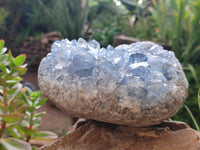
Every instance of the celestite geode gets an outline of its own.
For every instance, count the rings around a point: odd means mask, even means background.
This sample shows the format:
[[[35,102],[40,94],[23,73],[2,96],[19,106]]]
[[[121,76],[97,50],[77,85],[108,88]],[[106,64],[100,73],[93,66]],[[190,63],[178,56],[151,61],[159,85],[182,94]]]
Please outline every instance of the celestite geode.
[[[163,50],[163,47],[151,42],[139,42],[128,45],[121,45],[114,48],[110,45],[106,48],[101,48],[98,42],[94,40],[87,42],[83,39],[79,37],[78,41],[74,40],[70,41],[66,39],[65,40],[57,41],[52,45],[51,52],[41,61],[39,69],[39,85],[43,93],[57,105],[73,117],[78,117],[111,123],[122,124],[132,126],[145,126],[157,124],[174,115],[182,106],[187,94],[188,83],[181,66],[179,62],[172,51]]]

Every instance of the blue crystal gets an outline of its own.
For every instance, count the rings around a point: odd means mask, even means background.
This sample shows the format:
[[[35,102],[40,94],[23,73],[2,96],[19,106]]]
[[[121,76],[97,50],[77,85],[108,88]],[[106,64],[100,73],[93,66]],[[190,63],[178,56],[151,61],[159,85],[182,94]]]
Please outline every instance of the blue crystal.
[[[134,53],[136,54],[131,54],[129,60],[130,63],[134,63],[143,62],[147,61],[148,59],[146,55],[141,53]]]
[[[89,48],[93,48],[97,50],[101,49],[100,48],[100,44],[95,40],[93,40],[89,42],[88,45]]]
[[[173,52],[164,51],[162,47],[150,42],[141,42],[128,45],[121,45],[115,48],[110,45],[105,48],[100,48],[100,44],[94,40],[88,42],[81,38],[77,40],[68,41],[67,39],[55,42],[52,46],[51,53],[47,55],[47,56],[41,64],[45,68],[40,72],[40,76],[50,76],[51,79],[55,78],[59,82],[63,82],[67,83],[66,88],[73,91],[77,89],[86,89],[91,92],[94,88],[97,91],[111,92],[111,93],[117,89],[121,89],[118,91],[120,98],[131,99],[131,97],[137,97],[138,99],[155,98],[160,97],[170,89],[167,89],[179,79],[179,75],[177,69],[178,64]]]
[[[133,70],[132,75],[134,76],[138,76],[143,80],[148,76],[149,70],[142,66],[139,67]]]
[[[88,54],[89,55],[81,55],[83,56],[77,55],[75,56],[71,64],[69,65],[68,70],[69,73],[74,73],[79,76],[82,77],[86,77],[91,76],[93,68],[94,68],[95,61],[94,57]]]
[[[127,75],[130,76],[134,76],[132,77],[137,76],[140,77],[143,81],[147,76],[148,78],[149,72],[149,67],[147,63],[145,62],[140,62],[142,63],[137,63],[129,65],[127,69]]]

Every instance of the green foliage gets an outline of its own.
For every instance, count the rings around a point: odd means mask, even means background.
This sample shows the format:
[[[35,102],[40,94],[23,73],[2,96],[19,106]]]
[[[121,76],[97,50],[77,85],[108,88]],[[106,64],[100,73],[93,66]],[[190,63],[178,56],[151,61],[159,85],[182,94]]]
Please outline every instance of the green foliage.
[[[192,10],[193,8],[194,12],[191,17],[191,22],[189,30],[187,45],[184,52],[184,62],[190,62],[194,64],[196,63],[200,63],[199,59],[200,49],[200,37],[199,39],[200,31],[200,1],[196,0],[192,3],[193,5]]]
[[[116,36],[119,32],[118,33],[119,28],[118,30],[116,23],[117,25],[117,20],[116,16],[115,18],[110,15],[110,17],[109,19],[107,15],[106,19],[102,14],[101,16],[99,16],[98,20],[96,20],[94,21],[91,29],[92,29],[92,38],[100,42],[101,46],[107,47],[107,45],[112,44],[114,36]],[[104,24],[100,23],[103,22],[104,22]],[[106,20],[109,20],[109,23],[108,21]],[[112,19],[112,22],[110,22],[111,21]],[[108,22],[107,24],[106,21]]]
[[[42,34],[50,31],[55,30],[55,28],[52,23],[51,24],[49,18],[46,14],[43,9],[42,7],[41,9],[39,2],[38,4],[38,0],[36,1],[29,1],[29,4],[25,8],[22,15],[20,20],[21,24],[19,33],[18,33],[17,37],[21,37],[17,40],[20,42],[19,40],[25,37],[26,38],[30,37],[31,36],[35,37],[36,39]],[[43,0],[44,5],[48,7],[53,7],[53,3],[52,0]]]
[[[4,38],[6,40],[7,44],[11,45],[15,39],[15,35],[17,35],[18,31],[19,25],[21,22],[21,20],[20,20],[23,13],[24,8],[26,7],[29,2],[30,1],[24,0],[14,0],[16,1],[10,0],[1,0],[0,3],[0,7],[1,7],[5,10],[3,11],[8,13],[7,14],[4,19],[5,23],[4,24],[4,28],[1,28],[1,38]]]
[[[28,143],[30,140],[31,139],[40,140],[44,140],[53,139],[57,137],[57,135],[51,132],[47,131],[38,131],[38,128],[40,124],[41,116],[45,115],[45,112],[41,112],[37,113],[37,109],[41,107],[47,100],[46,98],[42,99],[40,99],[42,93],[40,92],[34,92],[30,89],[26,87],[25,91],[23,94],[22,92],[19,94],[19,98],[26,104],[26,108],[25,119],[19,124],[20,128],[17,128],[19,135],[20,133],[22,138],[27,140]],[[45,137],[43,134],[40,133],[45,133]]]
[[[39,107],[45,103],[47,99],[40,99],[42,92],[34,92],[27,88],[23,88],[22,84],[20,83],[21,79],[20,75],[23,75],[26,71],[26,65],[24,65],[25,59],[25,55],[20,55],[15,58],[12,55],[10,51],[6,53],[6,49],[4,46],[4,41],[0,39],[0,148],[9,150],[13,149],[20,150],[31,150],[31,147],[29,143],[30,139],[44,140],[58,137],[53,133],[45,131],[38,131],[38,127],[40,122],[41,116],[45,114],[45,112],[36,113],[36,111]]]
[[[133,31],[131,32],[125,31],[130,35],[142,39],[149,40],[171,46],[173,51],[175,52],[176,56],[181,62],[185,64],[190,63],[193,65],[199,62],[200,46],[200,41],[198,37],[200,33],[200,23],[199,25],[200,17],[200,2],[197,0],[168,0],[162,1],[164,0],[160,0],[156,1],[152,1],[152,7],[151,5],[143,9],[142,13],[136,12],[138,21],[134,25],[132,28],[128,27]]]
[[[1,142],[5,149],[8,150],[31,150],[31,146],[25,142],[24,141],[13,138],[8,138],[4,139],[1,139]]]
[[[183,54],[187,41],[188,35],[187,31],[189,26],[190,21],[191,23],[190,17],[192,10],[186,7],[189,5],[189,4],[187,0],[175,0],[177,1],[171,0],[165,0],[167,1],[162,1],[154,2],[153,5],[154,7],[151,8],[151,12],[152,14],[151,16],[155,22],[155,26],[158,30],[157,31],[157,36],[158,42],[164,42],[164,43],[172,46],[172,49],[175,53],[177,57],[181,60],[182,57],[184,57]]]
[[[152,1],[152,5],[145,8],[141,13],[140,9],[136,11],[131,13],[125,18],[121,20],[122,32],[127,35],[135,37],[140,39],[153,41],[162,44],[171,46],[177,57],[181,62],[190,85],[189,88],[189,92],[185,108],[187,109],[182,108],[172,119],[185,121],[193,127],[197,126],[192,123],[194,119],[200,117],[199,111],[196,105],[198,105],[196,99],[197,92],[200,86],[200,66],[199,68],[200,60],[200,40],[199,36],[200,32],[200,0],[156,0],[156,1]],[[130,25],[127,20],[136,15],[137,20],[135,24]],[[196,119],[196,124],[200,124],[200,120]],[[186,110],[190,109],[191,113],[188,114]],[[189,114],[193,114],[194,118]]]
[[[196,129],[198,129],[196,130],[200,132],[200,124],[199,126],[198,122],[196,118],[198,118],[197,116],[195,119],[195,117],[187,105],[184,105],[184,106],[191,118],[195,126]],[[199,112],[200,110],[200,90],[199,88],[198,93],[197,100]]]
[[[0,7],[0,30],[5,30],[6,25],[5,27],[6,20],[6,18],[9,14],[9,12],[7,11],[5,11],[5,9]],[[0,34],[1,36],[1,32]]]
[[[92,38],[100,42],[101,45],[105,47],[110,44],[112,44],[114,36],[118,35],[119,33],[120,28],[119,28],[118,24],[121,15],[124,15],[128,13],[127,9],[121,6],[116,6],[114,2],[110,0],[111,1],[106,0],[108,1],[99,1],[89,9],[88,20],[90,21],[89,28],[91,28],[92,34]]]
[[[187,105],[184,105],[184,106],[191,118],[198,132],[199,131],[200,131],[199,125],[198,124],[194,116],[191,111]]]
[[[200,120],[196,118],[200,118],[200,115],[198,107],[197,108],[198,103],[196,99],[196,95],[198,94],[198,90],[200,87],[199,81],[200,71],[200,66],[198,65],[193,66],[189,64],[190,65],[188,65],[184,67],[183,68],[185,72],[185,74],[189,82],[188,96],[185,103],[186,108],[181,108],[177,114],[173,117],[173,120],[179,120],[183,121],[187,123],[192,127],[198,129],[195,126],[194,122],[193,124],[193,119],[189,113],[187,113],[187,106],[190,111],[191,111],[193,115],[196,120],[197,124],[200,124]]]
[[[63,37],[71,39],[77,38],[84,35],[83,28],[85,21],[88,25],[88,30],[91,28],[93,38],[97,40],[104,46],[111,44],[114,36],[119,34],[123,34],[145,40],[149,40],[163,44],[170,45],[183,66],[188,80],[190,84],[189,91],[189,95],[186,101],[186,105],[191,111],[195,118],[199,118],[199,111],[196,105],[198,105],[196,99],[197,92],[200,86],[200,66],[195,64],[200,64],[200,23],[200,0],[151,0],[144,0],[143,5],[138,5],[136,0],[120,0],[123,5],[116,6],[113,0],[88,0],[85,7],[81,7],[81,0],[76,0],[72,1],[68,0],[40,0],[36,1],[18,0],[2,0],[0,3],[0,35],[4,37],[11,44],[15,41],[19,42],[30,36],[38,37],[43,33],[56,29],[62,33]],[[27,120],[29,116],[23,114],[34,111],[31,101],[30,106],[27,110],[28,104],[24,101],[21,103],[16,102],[19,98],[18,94],[22,88],[19,82],[22,79],[18,77],[26,72],[25,66],[23,64],[25,56],[21,55],[14,59],[11,52],[6,53],[6,50],[1,43],[0,48],[0,76],[3,82],[0,85],[1,104],[5,96],[3,96],[4,87],[8,86],[6,99],[10,107],[8,113],[3,113],[5,110],[4,105],[0,105],[1,121],[8,121],[7,125],[12,126],[8,128],[3,132],[19,138],[23,136],[27,141],[28,137],[35,138],[36,131],[29,130],[24,126],[26,121],[26,125],[32,119]],[[191,115],[187,114],[183,107],[174,118],[177,120],[182,120],[188,123],[192,122]],[[12,128],[18,128],[17,131],[22,134],[18,137],[12,129]],[[20,96],[29,97],[27,91]],[[43,113],[35,115],[33,120],[43,114]],[[39,118],[33,123],[37,122],[35,126],[38,126]],[[15,125],[20,124],[23,130]],[[199,119],[196,119],[198,124],[200,124]],[[19,113],[9,113],[14,111]],[[29,135],[25,135],[25,130]],[[195,127],[192,123],[190,126]],[[0,149],[3,148],[1,143]]]
[[[40,0],[40,5],[45,11],[51,21],[54,25],[56,27],[57,31],[61,32],[62,36],[71,40],[74,39],[76,39],[80,37],[83,30],[84,25],[87,14],[88,0],[84,6],[83,3],[81,0],[76,0],[72,1],[68,0],[64,0],[54,1],[54,4],[52,8],[49,8],[43,4],[44,3]]]
[[[49,19],[45,14],[44,10],[40,7],[38,1],[20,0],[1,0],[0,2],[0,37],[4,39],[5,39],[6,42],[8,47],[12,49],[14,56],[20,54],[20,49],[16,48],[22,43],[20,42],[24,40],[31,36],[36,37],[40,36],[43,32],[44,33],[51,31],[55,29],[53,25],[54,24],[49,23]],[[52,5],[51,1],[47,0],[43,0],[44,4],[48,6],[49,7],[53,6]],[[1,22],[2,19],[3,22]]]

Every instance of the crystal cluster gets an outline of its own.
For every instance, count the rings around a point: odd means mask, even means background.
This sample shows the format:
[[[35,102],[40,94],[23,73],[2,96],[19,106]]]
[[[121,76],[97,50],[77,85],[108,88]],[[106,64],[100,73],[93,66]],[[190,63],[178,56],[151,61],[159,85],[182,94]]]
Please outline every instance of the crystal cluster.
[[[62,105],[66,111],[75,116],[87,118],[85,115],[89,116],[88,118],[103,121],[107,121],[90,116],[90,114],[93,110],[99,113],[101,110],[100,106],[95,103],[90,112],[90,107],[86,114],[82,116],[76,114],[76,110],[72,111],[69,107],[77,101],[86,101],[92,97],[98,101],[103,101],[98,99],[104,99],[103,103],[109,103],[110,99],[107,95],[111,94],[115,101],[120,107],[118,111],[120,111],[126,108],[130,108],[132,106],[124,106],[128,103],[132,105],[137,103],[138,108],[134,108],[137,114],[152,108],[155,110],[155,106],[162,104],[168,104],[166,100],[172,92],[180,91],[180,87],[184,86],[184,93],[182,90],[182,96],[178,108],[180,108],[183,103],[186,96],[186,91],[188,84],[179,62],[172,51],[163,50],[163,47],[151,42],[139,42],[128,45],[121,45],[114,48],[110,45],[106,48],[100,48],[100,44],[94,40],[87,42],[83,39],[79,37],[78,41],[74,40],[70,41],[66,39],[60,41],[56,41],[52,46],[51,51],[41,62],[39,72],[39,80],[41,89],[51,98],[55,100],[58,105]],[[135,115],[133,120],[142,119],[136,115]],[[176,108],[171,115],[178,111]],[[114,121],[109,121],[112,123],[117,123]],[[82,94],[81,98],[79,97],[80,93]],[[91,101],[91,105],[93,105],[93,101]],[[120,120],[124,120],[122,116]],[[56,97],[59,93],[61,95]],[[104,104],[106,108],[108,106]],[[162,119],[166,119],[166,116]]]

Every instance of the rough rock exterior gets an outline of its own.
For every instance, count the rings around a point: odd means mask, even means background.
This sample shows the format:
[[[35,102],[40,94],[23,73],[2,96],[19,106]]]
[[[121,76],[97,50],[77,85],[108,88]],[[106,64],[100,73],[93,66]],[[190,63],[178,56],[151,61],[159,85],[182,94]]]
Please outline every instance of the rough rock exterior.
[[[186,97],[188,84],[180,64],[176,58],[173,52],[165,50],[160,46],[151,42],[139,42],[128,45],[121,45],[115,48],[109,46],[105,49],[100,47],[99,43],[94,40],[87,43],[86,41],[80,38],[79,40],[68,41],[67,39],[55,42],[52,46],[51,52],[41,61],[39,69],[39,85],[44,94],[52,100],[57,106],[61,108],[73,117],[77,117],[118,124],[133,126],[147,126],[157,124],[174,115],[182,106]]]
[[[41,148],[38,150],[200,150],[200,137],[198,132],[190,128],[187,124],[180,122],[164,122],[159,125],[151,127],[141,128],[137,128],[119,125],[95,122],[96,121],[88,122],[79,122],[69,131],[67,135],[59,139],[53,143],[47,146]]]

